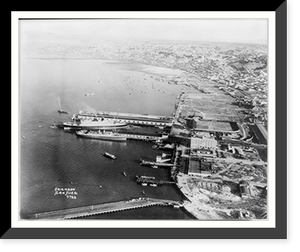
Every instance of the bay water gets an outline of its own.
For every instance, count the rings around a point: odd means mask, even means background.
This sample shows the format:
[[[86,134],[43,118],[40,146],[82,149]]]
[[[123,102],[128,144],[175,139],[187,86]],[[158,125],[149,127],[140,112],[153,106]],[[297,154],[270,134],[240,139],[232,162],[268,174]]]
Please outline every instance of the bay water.
[[[107,61],[98,59],[29,58],[22,58],[20,62],[19,88],[20,148],[20,165],[19,169],[20,179],[20,218],[26,219],[29,214],[41,212],[142,197],[182,200],[182,196],[175,186],[143,187],[136,183],[136,175],[143,175],[154,176],[160,179],[169,180],[169,169],[154,169],[138,165],[140,159],[154,160],[156,156],[162,154],[161,150],[152,150],[152,143],[130,140],[123,143],[79,138],[73,133],[50,127],[54,122],[71,120],[71,115],[81,110],[98,111],[108,111],[172,116],[177,96],[182,92],[183,87],[169,84],[160,76],[173,75],[180,76],[182,71],[157,67],[130,62]],[[92,219],[192,219],[189,215],[180,210],[163,207],[151,207],[147,208],[93,216]],[[117,160],[110,160],[101,154],[105,151],[116,155]],[[70,191],[71,198],[57,192],[57,190]],[[70,114],[61,114],[56,111],[60,109],[66,110]]]

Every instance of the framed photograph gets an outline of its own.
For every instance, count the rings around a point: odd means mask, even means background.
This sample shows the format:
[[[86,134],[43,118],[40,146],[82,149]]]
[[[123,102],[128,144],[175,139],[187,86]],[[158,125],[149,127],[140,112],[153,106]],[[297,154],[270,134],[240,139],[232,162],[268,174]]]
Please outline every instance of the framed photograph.
[[[4,239],[46,238],[61,239],[194,239],[286,239],[287,222],[286,109],[287,72],[286,53],[287,9],[285,0],[279,5],[269,10],[166,12],[12,12],[12,78],[11,89],[12,95],[11,209],[7,209],[8,222],[1,234]]]

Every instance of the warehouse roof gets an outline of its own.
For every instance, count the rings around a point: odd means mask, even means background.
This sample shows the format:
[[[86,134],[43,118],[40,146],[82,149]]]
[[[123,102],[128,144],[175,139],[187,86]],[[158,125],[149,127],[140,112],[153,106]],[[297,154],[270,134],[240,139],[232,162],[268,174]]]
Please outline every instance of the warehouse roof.
[[[214,139],[202,138],[198,138],[192,137],[191,140],[191,148],[194,149],[204,148],[209,149],[215,149],[217,145],[217,141]]]

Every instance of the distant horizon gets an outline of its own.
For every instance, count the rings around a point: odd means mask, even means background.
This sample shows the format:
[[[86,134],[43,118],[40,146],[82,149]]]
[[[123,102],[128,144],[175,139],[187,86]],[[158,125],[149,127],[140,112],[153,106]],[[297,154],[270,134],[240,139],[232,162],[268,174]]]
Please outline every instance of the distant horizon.
[[[268,41],[268,27],[266,19],[174,19],[99,19],[95,20],[21,20],[21,25],[20,34],[25,36],[31,33],[44,35],[48,33],[65,38],[82,38],[94,40],[113,40],[158,41],[206,42],[248,44],[267,45]]]

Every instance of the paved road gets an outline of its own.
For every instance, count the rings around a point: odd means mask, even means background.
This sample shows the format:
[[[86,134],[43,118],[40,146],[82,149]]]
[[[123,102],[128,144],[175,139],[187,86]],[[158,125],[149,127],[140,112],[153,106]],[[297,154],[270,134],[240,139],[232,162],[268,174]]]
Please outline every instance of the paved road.
[[[253,165],[251,164],[262,165],[267,165],[267,162],[260,160],[256,160],[250,161],[252,160],[240,159],[230,158],[226,157],[228,158],[214,158],[214,160],[229,162],[236,163],[241,163],[248,164]]]

